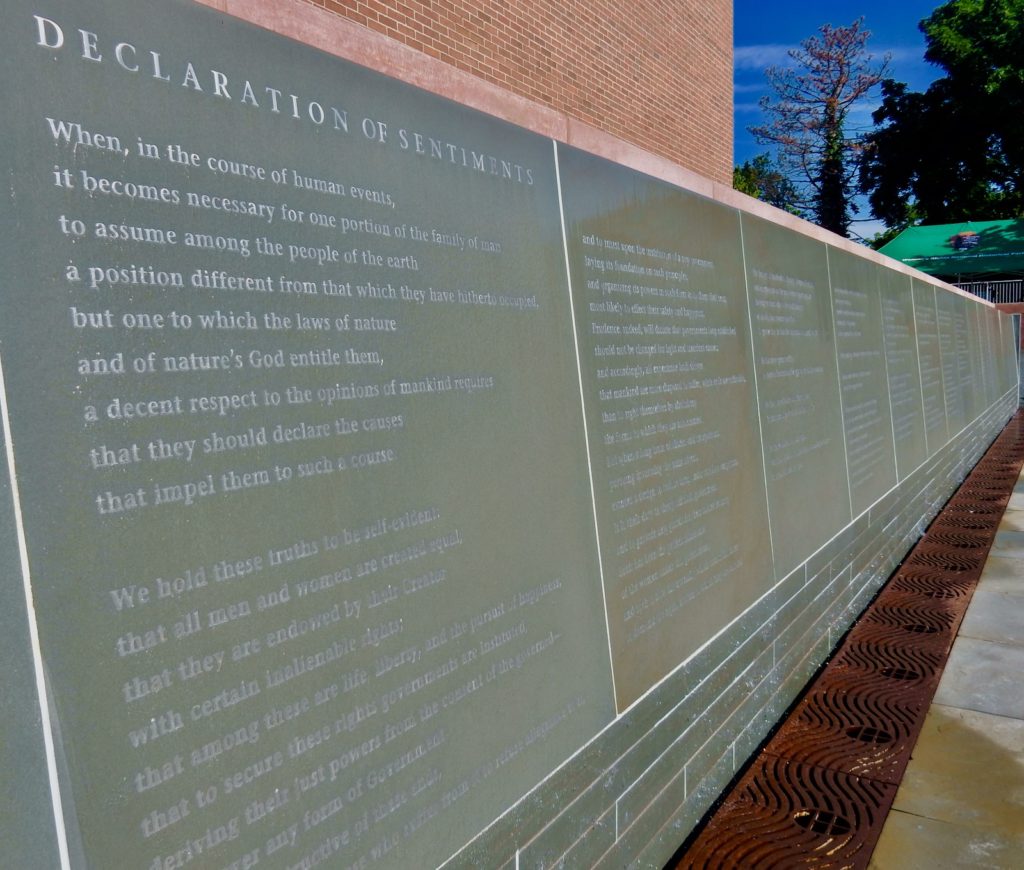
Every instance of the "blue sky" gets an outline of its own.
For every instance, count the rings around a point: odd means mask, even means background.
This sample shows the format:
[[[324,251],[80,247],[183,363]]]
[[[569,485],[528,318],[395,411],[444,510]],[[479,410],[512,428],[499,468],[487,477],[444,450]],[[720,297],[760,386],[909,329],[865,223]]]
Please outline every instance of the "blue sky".
[[[879,58],[887,53],[891,55],[889,76],[908,83],[913,90],[923,90],[942,71],[924,61],[925,39],[916,25],[942,3],[934,0],[827,0],[821,3],[792,0],[734,0],[735,90],[735,162],[741,163],[768,149],[757,144],[746,128],[763,120],[757,101],[767,92],[763,70],[770,65],[786,66],[789,61],[786,52],[817,32],[822,24],[847,25],[862,16],[871,35],[868,48]],[[870,126],[870,113],[878,104],[878,91],[857,111],[865,126]],[[872,225],[853,226],[858,233],[870,236],[877,229]],[[870,217],[864,210],[857,218]]]

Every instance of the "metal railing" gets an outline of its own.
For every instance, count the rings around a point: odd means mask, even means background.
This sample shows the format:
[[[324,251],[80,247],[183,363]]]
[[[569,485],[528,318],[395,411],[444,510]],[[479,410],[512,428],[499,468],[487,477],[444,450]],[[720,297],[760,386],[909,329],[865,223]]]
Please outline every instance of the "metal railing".
[[[985,300],[994,303],[1011,303],[1024,302],[1024,279],[960,282],[954,285]]]

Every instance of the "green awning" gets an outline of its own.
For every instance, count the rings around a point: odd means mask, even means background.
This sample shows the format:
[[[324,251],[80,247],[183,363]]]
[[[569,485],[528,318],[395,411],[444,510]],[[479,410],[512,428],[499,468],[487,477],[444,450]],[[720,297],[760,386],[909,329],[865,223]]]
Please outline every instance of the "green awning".
[[[971,221],[963,223],[910,227],[879,250],[883,253],[929,274],[945,276],[966,276],[997,273],[1024,273],[1024,220],[1009,219],[989,221]]]

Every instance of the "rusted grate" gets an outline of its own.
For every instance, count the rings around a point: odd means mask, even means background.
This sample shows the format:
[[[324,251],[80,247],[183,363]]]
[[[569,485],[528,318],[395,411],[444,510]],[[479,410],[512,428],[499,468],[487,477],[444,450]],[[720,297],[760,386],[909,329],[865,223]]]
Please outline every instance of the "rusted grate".
[[[955,516],[965,515],[973,517],[984,517],[991,521],[998,523],[998,518],[1002,516],[1004,508],[981,503],[966,498],[960,501],[951,501],[947,506],[942,516],[945,518],[947,514]]]
[[[958,530],[951,530],[933,525],[925,536],[929,545],[938,545],[944,547],[948,547],[959,550],[972,550],[985,552],[989,549],[994,535],[988,531],[975,531],[971,532]]]
[[[905,567],[893,578],[890,589],[894,592],[906,592],[938,599],[953,600],[969,596],[976,584],[972,577],[951,577],[943,572],[915,565]]]
[[[957,549],[942,545],[935,545],[926,537],[915,549],[912,554],[907,560],[907,564],[915,566],[919,565],[956,574],[980,572],[985,560],[985,553],[966,553]]]
[[[764,754],[747,772],[693,847],[685,853],[677,867],[698,870],[734,870],[744,868],[811,866],[821,868],[866,867],[875,839],[896,794],[897,786]]]
[[[858,624],[850,634],[850,638],[866,645],[895,649],[914,649],[929,654],[938,654],[944,662],[952,643],[953,633],[947,630],[937,629],[930,625],[910,622],[893,625],[881,623],[870,623],[865,621]]]
[[[944,662],[941,652],[910,645],[889,643],[885,637],[879,637],[874,640],[848,639],[834,659],[834,665],[838,668],[846,668],[876,674],[905,688],[910,685],[927,692],[929,686],[936,683]]]
[[[961,530],[983,531],[990,535],[994,535],[996,527],[992,521],[994,514],[979,514],[971,512],[960,512],[948,511],[935,521],[932,528],[947,530]]]
[[[928,634],[945,635],[951,633],[957,621],[957,614],[947,607],[943,608],[936,606],[936,602],[909,593],[897,594],[892,590],[886,590],[887,594],[879,596],[879,603],[864,614],[863,619],[867,624],[881,624],[901,630],[908,634]]]
[[[989,474],[977,474],[970,477],[966,482],[969,487],[999,491],[1005,491],[1006,488],[1012,488],[1015,484],[1017,479],[1017,475]]]
[[[898,785],[908,762],[923,719],[923,712],[935,690],[935,683],[918,683],[914,692],[906,685],[877,673],[865,673],[838,668],[831,674],[828,686],[819,682],[792,713],[787,725],[765,747],[763,752],[803,763]]]
[[[990,489],[975,487],[958,492],[956,504],[958,505],[968,502],[978,502],[984,505],[991,505],[1004,504],[1008,501],[1009,497],[1008,493],[1003,493],[996,489]]]
[[[1024,460],[1024,412],[1018,412],[873,602],[843,640],[829,664],[820,673],[720,805],[687,842],[669,866],[683,868],[866,868],[923,722],[953,642]]]

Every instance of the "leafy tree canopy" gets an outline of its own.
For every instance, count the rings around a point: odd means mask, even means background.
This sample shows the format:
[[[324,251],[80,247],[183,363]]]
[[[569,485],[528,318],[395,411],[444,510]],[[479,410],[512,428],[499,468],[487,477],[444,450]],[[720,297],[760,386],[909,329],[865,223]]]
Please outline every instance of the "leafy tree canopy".
[[[737,190],[802,217],[802,212],[797,204],[798,195],[794,185],[778,167],[774,165],[769,154],[761,154],[739,166],[735,167],[733,173],[733,187]]]
[[[860,178],[861,191],[868,194],[873,214],[894,228],[916,222],[939,223],[1020,216],[1024,210],[1024,0],[950,0],[919,24],[928,42],[925,57],[946,72],[923,93],[909,91],[906,85],[889,79],[882,84],[882,106],[872,115],[878,128],[866,138]]]

